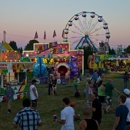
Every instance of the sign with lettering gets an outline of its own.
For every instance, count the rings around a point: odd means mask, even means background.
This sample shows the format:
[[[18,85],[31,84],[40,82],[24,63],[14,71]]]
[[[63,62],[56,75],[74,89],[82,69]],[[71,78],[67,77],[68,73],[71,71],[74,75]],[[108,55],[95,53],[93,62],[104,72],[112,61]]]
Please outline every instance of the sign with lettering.
[[[20,57],[20,55],[16,52],[14,52],[10,51],[12,52],[7,51],[2,53],[3,59],[5,61],[19,61]]]
[[[7,70],[8,69],[7,66],[9,65],[2,63],[4,64],[0,64],[0,70]]]
[[[9,60],[13,60],[17,59],[17,54],[14,52],[9,52],[7,55],[7,59]]]
[[[42,44],[38,45],[40,44],[35,44],[35,50],[37,53],[38,54],[39,54],[44,51],[57,46],[57,42],[49,42],[51,43]]]
[[[63,54],[65,52],[65,48],[54,48],[52,54]]]

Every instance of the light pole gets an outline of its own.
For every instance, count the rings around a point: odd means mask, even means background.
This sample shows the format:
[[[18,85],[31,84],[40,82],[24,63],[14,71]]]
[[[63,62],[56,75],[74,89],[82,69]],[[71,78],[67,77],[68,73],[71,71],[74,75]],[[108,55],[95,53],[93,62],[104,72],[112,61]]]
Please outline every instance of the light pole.
[[[3,43],[7,42],[6,41],[6,31],[3,31]]]

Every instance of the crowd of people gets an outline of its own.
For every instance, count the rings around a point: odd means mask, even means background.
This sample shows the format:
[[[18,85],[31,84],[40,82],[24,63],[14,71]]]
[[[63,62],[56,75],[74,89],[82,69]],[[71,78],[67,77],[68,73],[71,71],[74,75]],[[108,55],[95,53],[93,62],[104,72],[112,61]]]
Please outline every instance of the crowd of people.
[[[96,69],[96,71],[93,74],[92,78],[87,82],[88,90],[87,92],[86,90],[88,97],[89,103],[91,103],[92,114],[92,118],[96,120],[100,126],[101,121],[102,117],[102,112],[106,113],[110,113],[110,112],[115,109],[112,108],[113,98],[113,90],[117,93],[118,93],[119,98],[118,99],[119,106],[117,107],[115,111],[115,115],[116,117],[115,122],[113,126],[113,130],[126,130],[130,129],[130,91],[127,87],[127,83],[129,79],[128,73],[126,71],[124,75],[123,74],[124,88],[121,95],[120,96],[120,92],[113,86],[112,80],[108,79],[108,80],[105,84],[98,74]],[[95,114],[93,113],[98,112]]]
[[[92,78],[91,79],[87,81],[88,90],[86,94],[89,95],[88,98],[89,102],[87,102],[83,109],[83,111],[84,119],[80,121],[79,126],[81,130],[100,130],[100,126],[102,122],[102,113],[110,113],[113,109],[112,110],[113,96],[113,90],[118,93],[118,96],[120,93],[113,85],[112,80],[108,79],[108,80],[105,84],[102,79],[98,76],[97,71],[95,71]],[[29,92],[30,96],[30,100],[29,98],[23,100],[22,104],[24,108],[16,114],[16,115],[13,122],[13,127],[15,128],[20,127],[21,130],[37,130],[38,126],[42,126],[42,121],[39,113],[37,110],[38,90],[37,92],[36,84],[37,80],[32,80],[32,84],[30,86]],[[113,129],[111,130],[130,130],[130,90],[127,88],[126,83],[129,79],[127,73],[125,73],[123,77],[124,81],[124,85],[125,85],[121,95],[119,96],[118,100],[119,105],[115,110],[115,121],[113,124]],[[62,99],[62,103],[64,107],[61,111],[61,117],[59,120],[55,115],[54,122],[61,124],[62,124],[61,130],[75,130],[74,126],[74,122],[75,120],[79,120],[81,119],[80,114],[75,114],[75,108],[74,110],[75,102],[70,102],[70,100],[67,96]],[[57,82],[55,78],[51,73],[49,76],[48,95],[52,94],[53,95],[57,94]],[[7,113],[10,114],[11,112],[11,103],[14,93],[14,91],[8,83],[5,92],[5,94],[7,98],[8,109]],[[81,96],[79,91],[78,88],[78,82],[77,78],[74,78],[73,82],[74,92],[79,96],[74,96],[76,97]]]

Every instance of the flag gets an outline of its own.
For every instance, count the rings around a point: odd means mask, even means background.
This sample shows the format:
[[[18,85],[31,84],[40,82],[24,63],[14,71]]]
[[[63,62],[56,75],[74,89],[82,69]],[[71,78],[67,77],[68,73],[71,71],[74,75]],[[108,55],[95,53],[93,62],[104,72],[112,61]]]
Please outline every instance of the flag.
[[[38,35],[36,31],[34,38],[34,39],[38,38]]]
[[[64,29],[62,32],[62,38],[64,38]]]
[[[53,39],[56,35],[55,29],[53,33]]]
[[[44,37],[42,38],[46,39],[46,31],[44,31]]]

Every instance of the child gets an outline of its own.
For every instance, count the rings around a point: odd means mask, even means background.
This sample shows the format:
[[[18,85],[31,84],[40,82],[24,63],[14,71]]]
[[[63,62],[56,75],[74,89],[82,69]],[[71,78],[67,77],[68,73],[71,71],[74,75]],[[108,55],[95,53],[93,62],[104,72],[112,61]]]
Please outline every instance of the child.
[[[78,81],[77,82],[77,77],[74,77],[74,81],[73,85],[74,87],[74,91],[77,91]]]
[[[75,97],[81,97],[80,92],[79,90],[76,90],[75,95]]]
[[[90,79],[88,82],[88,88],[89,100],[91,100],[91,97],[93,93],[93,87],[94,89],[92,81]]]

